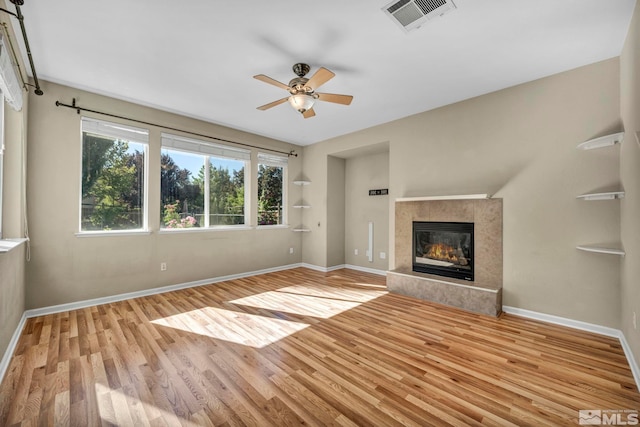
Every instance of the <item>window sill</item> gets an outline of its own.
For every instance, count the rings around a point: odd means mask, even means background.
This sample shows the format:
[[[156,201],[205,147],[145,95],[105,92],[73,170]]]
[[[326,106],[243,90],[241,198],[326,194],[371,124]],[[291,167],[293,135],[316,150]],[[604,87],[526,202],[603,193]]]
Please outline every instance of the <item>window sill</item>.
[[[7,253],[14,249],[18,247],[22,244],[28,241],[30,239],[24,238],[17,238],[13,239],[4,239],[0,240],[0,254],[3,253]]]
[[[158,233],[161,234],[171,234],[194,233],[216,232],[219,231],[239,231],[250,230],[254,228],[250,226],[243,225],[241,226],[220,226],[204,228],[205,227],[181,228],[161,228]]]
[[[150,235],[152,231],[144,230],[123,230],[119,231],[86,231],[75,233],[75,236],[80,238],[91,237],[104,237],[123,236],[146,235]]]
[[[260,225],[255,228],[259,230],[278,229],[288,229],[290,226],[287,224],[278,224],[276,225]]]

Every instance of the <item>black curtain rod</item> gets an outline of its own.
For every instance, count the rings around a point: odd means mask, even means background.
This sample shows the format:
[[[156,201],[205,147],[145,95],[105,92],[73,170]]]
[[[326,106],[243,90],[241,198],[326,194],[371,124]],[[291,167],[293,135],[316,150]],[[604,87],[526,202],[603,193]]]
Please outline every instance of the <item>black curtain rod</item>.
[[[24,0],[10,0],[15,6],[17,14],[1,7],[0,10],[9,14],[13,16],[18,19],[23,37],[25,48],[28,58],[34,81],[35,85],[29,85],[35,87],[34,94],[42,96],[44,93],[41,88],[37,75],[26,31],[24,24],[24,17],[21,11],[20,6],[24,4]]]
[[[103,112],[77,106],[75,97],[70,105],[62,103],[56,100],[55,105],[58,107],[65,107],[75,109],[78,115],[82,111],[84,111],[129,121],[142,124],[185,133],[218,141],[230,143],[237,145],[269,151],[290,156],[298,157],[294,150],[287,152],[238,142],[224,139],[177,128],[167,126],[141,120],[131,118],[110,113]]]

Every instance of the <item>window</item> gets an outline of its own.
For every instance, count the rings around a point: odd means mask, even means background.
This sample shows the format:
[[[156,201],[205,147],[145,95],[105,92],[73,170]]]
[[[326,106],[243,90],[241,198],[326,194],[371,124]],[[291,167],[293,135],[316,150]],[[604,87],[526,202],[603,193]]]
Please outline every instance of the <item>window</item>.
[[[162,134],[161,171],[161,226],[167,229],[245,225],[247,221],[245,181],[245,175],[249,169],[250,150],[227,146],[166,134]]]
[[[98,231],[147,230],[146,196],[148,137],[148,130],[87,118],[82,118],[82,191],[81,198],[80,231]]]
[[[258,156],[258,225],[277,225],[286,224],[286,211],[285,207],[286,203],[286,186],[287,158],[274,155],[259,153]]]

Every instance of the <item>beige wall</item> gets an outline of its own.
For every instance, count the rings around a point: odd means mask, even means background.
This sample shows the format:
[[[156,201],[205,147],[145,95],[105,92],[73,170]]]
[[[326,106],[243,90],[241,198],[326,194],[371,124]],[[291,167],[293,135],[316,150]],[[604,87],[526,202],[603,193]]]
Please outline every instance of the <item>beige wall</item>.
[[[4,180],[2,212],[4,238],[20,238],[24,237],[25,228],[24,223],[24,191],[23,170],[24,166],[23,155],[26,136],[24,123],[27,117],[28,103],[26,92],[23,92],[24,96],[23,109],[19,112],[15,112],[5,102],[4,111],[4,139],[5,147],[3,176]],[[26,250],[24,244],[8,253],[0,253],[0,360],[4,355],[12,336],[18,325],[25,309],[25,278]],[[17,40],[13,31],[9,28],[10,34],[13,40]],[[0,0],[0,7],[6,8],[5,2]],[[3,22],[8,22],[8,15],[4,14]],[[24,62],[21,66],[24,71]]]
[[[381,189],[389,187],[389,155],[387,147],[385,152],[346,158],[345,190],[345,233],[344,237],[345,259],[346,264],[386,271],[388,267],[389,213],[389,196],[368,196],[369,189]],[[374,255],[373,262],[369,262],[365,252],[368,246],[368,222],[374,222],[373,251]],[[380,252],[384,252],[388,256],[384,259],[380,258]],[[358,256],[353,252],[358,249]]]
[[[621,111],[625,132],[625,137],[621,150],[621,180],[626,193],[624,198],[621,202],[621,228],[622,242],[626,252],[626,256],[622,261],[622,273],[621,296],[622,300],[621,321],[621,328],[635,356],[636,362],[640,365],[640,176],[640,5],[636,4],[635,10],[625,44],[620,58],[621,68],[621,80],[620,84],[621,100]],[[633,327],[633,315],[635,311],[637,319],[637,329]]]
[[[619,328],[620,294],[620,261],[618,257],[585,253],[575,249],[576,244],[619,240],[619,204],[575,200],[577,195],[617,183],[619,179],[619,164],[616,149],[604,152],[580,152],[574,147],[585,140],[620,130],[619,61],[615,58],[340,137],[305,147],[304,171],[319,189],[316,199],[321,199],[328,178],[323,175],[326,168],[313,164],[326,162],[326,156],[344,150],[355,149],[389,141],[389,174],[390,200],[400,197],[480,193],[489,193],[504,199],[504,304],[607,326]],[[320,249],[324,243],[320,235],[314,235],[302,241],[305,261],[324,266]],[[391,210],[389,221],[389,267],[393,268],[393,243],[394,214]],[[322,211],[312,213],[322,219]]]
[[[288,229],[260,229],[159,234],[160,216],[160,184],[159,169],[161,128],[150,126],[149,169],[149,222],[151,233],[147,235],[77,237],[78,226],[81,165],[80,115],[70,108],[55,107],[55,100],[70,104],[74,97],[81,106],[222,138],[285,151],[293,149],[300,153],[300,147],[258,136],[50,83],[43,82],[44,97],[31,97],[29,123],[28,186],[29,216],[32,245],[32,259],[27,268],[27,308],[34,308],[100,297],[297,263],[301,261],[301,236]],[[289,162],[289,201],[298,199],[302,196],[300,187],[291,184],[291,178],[300,175],[302,158],[290,157]],[[301,221],[299,210],[289,209],[289,223],[294,224]],[[254,182],[251,192],[252,200],[257,199],[257,186]],[[167,272],[160,272],[160,262],[167,262]],[[128,123],[120,120],[91,115],[105,120]],[[265,250],[264,241],[270,241],[270,248]],[[294,254],[289,254],[289,248],[294,248]]]
[[[327,267],[327,188],[328,156],[323,152],[316,150],[318,144],[304,147],[302,156],[304,177],[310,180],[311,184],[303,188],[303,198],[312,208],[302,210],[302,225],[310,229],[310,233],[302,233],[302,262],[318,266]]]
[[[345,256],[344,238],[345,234],[345,159],[329,156],[327,163],[327,259],[327,267],[339,266],[344,264]]]

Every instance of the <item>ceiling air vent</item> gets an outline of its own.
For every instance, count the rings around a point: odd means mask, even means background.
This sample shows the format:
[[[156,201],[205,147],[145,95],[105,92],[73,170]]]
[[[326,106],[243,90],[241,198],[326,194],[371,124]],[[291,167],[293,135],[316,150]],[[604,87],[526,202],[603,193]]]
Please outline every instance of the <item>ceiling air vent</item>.
[[[452,0],[395,0],[381,9],[395,22],[407,32],[418,28],[427,21],[435,17],[440,16],[456,8]]]

